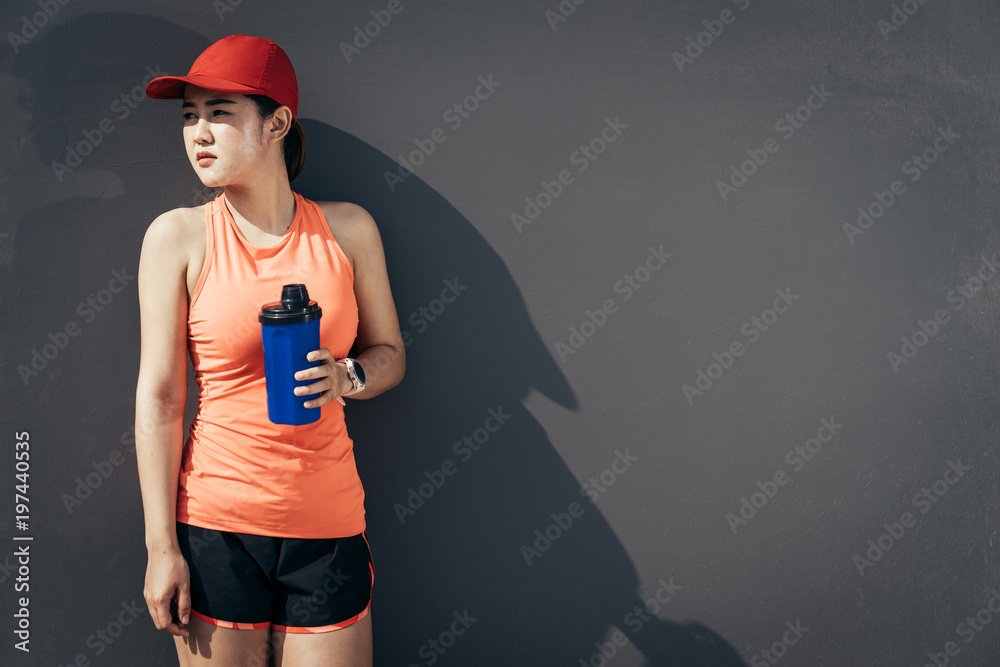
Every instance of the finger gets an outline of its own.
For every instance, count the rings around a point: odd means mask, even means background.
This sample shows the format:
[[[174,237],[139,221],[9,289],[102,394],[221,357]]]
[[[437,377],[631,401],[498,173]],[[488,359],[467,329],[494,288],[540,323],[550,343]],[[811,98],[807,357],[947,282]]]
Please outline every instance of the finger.
[[[297,396],[305,396],[327,392],[333,389],[334,385],[333,378],[326,378],[309,385],[304,385],[293,388],[293,393]]]
[[[352,388],[353,384],[349,377],[346,367],[342,367],[334,370],[331,374],[319,382],[294,388],[293,393],[298,396],[307,396],[315,393],[324,392],[320,397],[307,401],[303,404],[305,408],[318,407],[334,399],[340,400],[341,395]],[[335,366],[344,366],[339,363]]]
[[[180,620],[181,616],[179,609],[178,601],[180,597],[179,592],[170,600],[170,615],[169,624],[162,629],[171,634],[177,636],[189,636],[189,631],[183,625]]]
[[[316,408],[321,407],[335,398],[337,398],[332,391],[325,391],[316,398],[304,402],[303,405],[306,408]]]
[[[326,362],[335,361],[331,351],[326,348],[321,348],[307,353],[307,361],[322,361]]]
[[[298,371],[294,374],[294,378],[298,381],[323,378],[332,375],[336,372],[336,365],[331,355],[329,359],[324,358],[322,362],[317,365]],[[309,361],[316,361],[314,359]]]
[[[332,400],[327,394],[323,394],[320,398],[305,402],[303,406],[310,409],[315,408],[319,408],[328,403]]]
[[[170,606],[170,600],[155,601],[148,605],[155,627],[159,630],[168,630],[173,625],[172,620],[172,616]]]
[[[182,627],[175,623],[171,622],[164,630],[175,636],[179,636],[186,637],[190,636],[190,631],[186,628]]]
[[[179,586],[177,598],[178,617],[181,624],[186,625],[190,622],[191,600],[189,585],[183,584]]]
[[[331,364],[324,363],[317,366],[298,371],[294,375],[295,380],[299,381],[324,378],[329,376],[334,372]]]
[[[167,624],[167,619],[164,618],[159,604],[147,599],[147,608],[156,629],[163,630]]]

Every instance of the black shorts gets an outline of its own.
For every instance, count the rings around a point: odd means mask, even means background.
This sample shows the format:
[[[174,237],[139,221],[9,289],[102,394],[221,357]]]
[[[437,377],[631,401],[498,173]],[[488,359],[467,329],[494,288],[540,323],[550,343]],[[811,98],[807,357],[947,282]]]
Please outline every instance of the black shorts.
[[[348,538],[312,539],[271,537],[206,529],[177,522],[177,532],[180,549],[189,566],[191,582],[192,616],[221,627],[240,629],[270,628],[275,631],[294,633],[320,633],[348,626],[364,618],[369,613],[373,575],[370,550],[364,533]]]

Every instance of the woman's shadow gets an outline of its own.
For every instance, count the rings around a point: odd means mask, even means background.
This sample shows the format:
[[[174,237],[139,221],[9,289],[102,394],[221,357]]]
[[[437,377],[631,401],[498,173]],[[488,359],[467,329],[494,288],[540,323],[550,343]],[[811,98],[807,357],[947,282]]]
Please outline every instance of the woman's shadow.
[[[468,219],[424,181],[360,139],[321,122],[306,119],[307,167],[292,187],[309,199],[350,201],[365,207],[378,222],[407,353],[407,374],[401,385],[374,400],[348,403],[348,424],[367,497],[368,538],[372,546],[376,582],[373,606],[378,664],[512,665],[600,664],[618,654],[626,637],[653,665],[729,667],[746,664],[722,638],[698,623],[679,624],[662,620],[655,612],[669,616],[671,598],[687,594],[680,579],[673,581],[669,553],[659,582],[640,588],[632,561],[599,510],[590,500],[522,401],[533,389],[570,410],[578,407],[573,391],[532,323],[518,286],[500,257]],[[619,470],[627,464],[628,436],[605,444],[609,463],[623,452]]]

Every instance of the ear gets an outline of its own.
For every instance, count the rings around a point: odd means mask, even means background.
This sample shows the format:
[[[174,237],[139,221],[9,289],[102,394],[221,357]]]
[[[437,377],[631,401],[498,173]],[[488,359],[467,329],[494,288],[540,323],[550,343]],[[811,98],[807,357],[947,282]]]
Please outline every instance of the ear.
[[[289,107],[284,105],[277,108],[274,113],[265,125],[265,130],[268,142],[280,142],[288,133],[292,127],[294,120],[292,113]]]

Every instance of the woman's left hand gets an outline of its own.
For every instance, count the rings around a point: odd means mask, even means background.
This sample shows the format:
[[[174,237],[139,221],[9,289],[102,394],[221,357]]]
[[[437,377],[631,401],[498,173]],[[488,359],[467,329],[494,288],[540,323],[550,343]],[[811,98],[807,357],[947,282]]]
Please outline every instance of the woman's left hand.
[[[311,384],[295,388],[294,393],[298,396],[310,395],[322,392],[319,397],[305,402],[303,407],[310,408],[316,408],[336,399],[353,388],[353,383],[350,378],[345,364],[338,364],[329,349],[323,348],[307,353],[307,361],[321,361],[320,365],[294,373],[295,380],[318,380]]]

